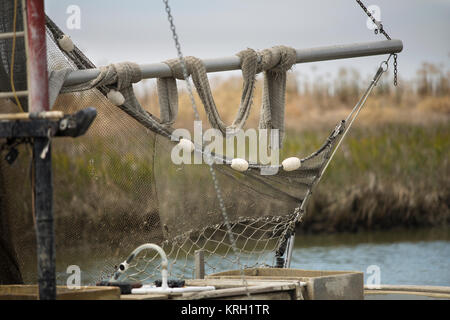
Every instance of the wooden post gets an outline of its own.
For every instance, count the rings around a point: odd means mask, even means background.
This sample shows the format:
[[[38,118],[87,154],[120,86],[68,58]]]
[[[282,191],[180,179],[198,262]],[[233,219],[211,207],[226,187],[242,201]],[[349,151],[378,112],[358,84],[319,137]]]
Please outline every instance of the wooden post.
[[[204,279],[205,275],[204,256],[204,251],[202,250],[196,250],[195,253],[195,278],[198,279]]]

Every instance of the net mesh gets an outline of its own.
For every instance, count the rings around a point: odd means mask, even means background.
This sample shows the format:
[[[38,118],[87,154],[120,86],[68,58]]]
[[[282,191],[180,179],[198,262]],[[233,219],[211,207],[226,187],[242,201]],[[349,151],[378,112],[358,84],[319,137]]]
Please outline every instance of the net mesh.
[[[26,90],[27,86],[26,65],[25,46],[24,37],[17,37],[15,42],[15,59],[12,58],[13,40],[12,38],[0,39],[0,60],[1,64],[0,71],[0,92],[8,92],[12,91],[11,82],[11,63],[14,59],[14,86],[17,91]],[[9,33],[14,31],[14,8],[13,1],[2,1],[0,4],[0,33]],[[15,31],[20,32],[24,30],[21,4],[18,4],[17,9]],[[23,108],[26,110],[27,98],[19,98],[20,102]]]
[[[16,223],[22,224],[23,220],[32,219],[31,215],[26,217],[22,216],[13,217],[13,212],[29,212],[30,198],[25,199],[23,190],[30,190],[29,175],[29,163],[24,156],[18,158],[15,164],[11,166],[4,160],[5,152],[1,147],[0,174],[0,275],[0,284],[18,282],[22,280],[18,257],[14,248],[13,236],[17,230]],[[12,90],[11,83],[11,69],[13,41],[10,37],[9,39],[0,39],[0,92],[9,92]],[[15,60],[13,66],[15,73],[13,78],[14,84],[16,90],[27,90],[25,46],[23,38],[17,38],[15,48]],[[12,1],[0,1],[0,33],[6,33],[13,32],[13,23],[14,9]],[[20,111],[18,106],[5,99],[0,99],[0,113],[11,113]],[[22,15],[18,13],[16,24],[16,31],[23,31],[23,24]],[[27,154],[28,150],[22,146],[18,147],[21,155]],[[21,98],[20,101],[23,108],[27,110],[26,99]],[[30,230],[22,230],[25,238]],[[16,10],[21,13],[21,5]]]
[[[257,165],[244,172],[238,172],[225,165],[214,165],[221,188],[233,235],[236,240],[237,252],[232,249],[207,164],[191,165],[176,165],[169,159],[175,142],[150,130],[115,106],[104,95],[104,89],[99,88],[79,92],[60,94],[52,109],[72,113],[93,105],[99,114],[86,134],[78,138],[59,138],[53,140],[54,213],[56,238],[57,276],[58,283],[66,283],[68,265],[78,265],[82,271],[82,283],[91,284],[111,276],[118,265],[139,245],[150,242],[161,245],[168,255],[170,276],[180,278],[194,278],[194,252],[201,249],[204,253],[207,273],[239,268],[275,265],[276,257],[283,254],[286,241],[299,218],[299,208],[319,175],[341,130],[335,130],[317,152],[302,160],[302,168],[290,172],[280,171],[275,175],[262,176]],[[8,247],[25,282],[30,283],[36,282],[36,252],[35,233],[30,195],[29,168],[32,155],[21,145],[19,157],[12,166],[0,160],[0,204],[2,208],[3,226],[8,226],[7,240]],[[57,39],[61,32],[50,20],[47,25],[47,53],[49,70],[90,68],[94,65],[77,49],[69,55],[58,48]],[[160,261],[155,252],[143,251],[123,276],[123,280],[151,281],[159,277]],[[5,99],[0,101],[1,112],[15,112],[14,103]],[[2,70],[8,70],[8,60],[2,59]],[[0,41],[2,55],[9,52]],[[4,17],[2,29],[12,17]],[[25,73],[18,68],[16,80]],[[8,87],[2,82],[1,91],[7,91]]]

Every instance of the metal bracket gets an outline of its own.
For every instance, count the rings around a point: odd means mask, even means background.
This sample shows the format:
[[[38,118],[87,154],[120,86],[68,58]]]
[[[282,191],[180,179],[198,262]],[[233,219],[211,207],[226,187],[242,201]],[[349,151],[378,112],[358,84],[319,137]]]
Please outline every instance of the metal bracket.
[[[85,134],[85,133],[91,125],[95,118],[97,114],[96,108],[89,107],[88,108],[81,110],[75,114],[66,116],[59,121],[58,129],[55,136],[66,136],[77,137]]]
[[[72,115],[67,115],[58,120],[48,119],[31,119],[9,120],[0,121],[0,138],[39,138],[58,137],[64,136],[77,137],[83,135],[88,129],[94,120],[97,114],[96,108],[88,107],[90,108],[83,109]]]

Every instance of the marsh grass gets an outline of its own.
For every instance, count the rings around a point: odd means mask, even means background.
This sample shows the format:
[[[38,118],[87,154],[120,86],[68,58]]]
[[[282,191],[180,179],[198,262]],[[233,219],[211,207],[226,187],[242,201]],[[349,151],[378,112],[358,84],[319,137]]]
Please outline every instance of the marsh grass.
[[[402,226],[435,226],[450,223],[450,170],[449,166],[450,134],[450,74],[443,69],[425,63],[417,72],[417,77],[411,80],[399,79],[400,87],[393,88],[392,79],[388,77],[379,83],[315,192],[303,223],[300,228],[305,231],[356,231],[362,229],[384,229]],[[133,219],[129,209],[131,205],[144,216],[135,225],[154,217],[157,209],[148,210],[148,203],[134,191],[146,189],[152,196],[158,192],[152,183],[153,168],[141,150],[134,150],[132,145],[117,141],[116,152],[105,147],[104,138],[97,140],[90,138],[89,142],[96,145],[89,156],[90,162],[86,161],[87,154],[69,155],[55,152],[54,161],[56,183],[67,187],[58,190],[55,199],[57,208],[63,208],[69,204],[77,212],[95,217],[114,227],[114,220]],[[286,99],[286,137],[280,159],[295,155],[306,156],[318,149],[336,124],[347,116],[367,82],[354,70],[341,70],[336,78],[325,81],[302,82],[298,75],[290,74]],[[213,94],[221,115],[225,122],[231,122],[239,104],[242,84],[241,79],[234,77],[226,79],[216,78],[212,81]],[[180,82],[179,115],[175,127],[192,129],[194,119],[189,99]],[[144,107],[155,115],[159,114],[157,97],[154,83],[149,83],[138,97]],[[252,110],[246,128],[256,127],[258,123],[262,81],[258,81]],[[101,193],[108,209],[108,216],[102,216],[95,202],[94,193]],[[202,119],[206,119],[199,100],[196,96]],[[191,190],[192,196],[203,193],[199,182],[199,191]],[[166,179],[174,179],[175,173],[168,172]],[[113,130],[109,139],[116,140]],[[152,151],[150,144],[146,150]],[[133,176],[140,179],[129,179]]]
[[[450,170],[448,161],[450,146],[450,131],[448,126],[444,124],[421,126],[404,124],[390,124],[371,128],[357,127],[349,134],[314,193],[301,228],[307,231],[354,231],[362,229],[383,229],[401,226],[436,226],[450,223],[449,205],[450,199],[449,184]],[[115,154],[109,149],[105,160],[105,150],[97,148],[95,153],[88,156],[96,163],[86,162],[85,155],[74,156],[70,157],[63,153],[55,154],[54,161],[56,185],[64,185],[66,188],[57,188],[55,198],[57,208],[72,207],[71,215],[89,215],[91,223],[94,217],[108,224],[114,231],[114,226],[122,226],[124,220],[146,221],[155,215],[155,211],[149,212],[146,204],[135,190],[147,190],[153,194],[154,189],[151,163],[133,156],[133,153]],[[296,154],[306,156],[321,146],[329,131],[288,131],[281,159]],[[98,192],[107,211],[107,216],[102,215],[103,210],[97,210],[95,199],[99,198]],[[201,196],[204,183],[200,183],[205,177],[201,176],[197,179],[199,191],[194,193]],[[142,217],[134,218],[130,216],[130,211],[142,211]],[[176,179],[176,174],[168,172],[165,179]],[[239,203],[240,198],[231,199]],[[197,210],[201,211],[201,201]],[[129,177],[140,177],[133,180]]]

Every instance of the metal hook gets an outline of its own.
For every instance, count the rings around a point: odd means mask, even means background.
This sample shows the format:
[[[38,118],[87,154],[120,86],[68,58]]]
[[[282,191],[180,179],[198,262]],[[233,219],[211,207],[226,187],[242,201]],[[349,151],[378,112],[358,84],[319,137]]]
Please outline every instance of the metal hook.
[[[385,62],[384,60],[380,65],[380,69],[381,67],[384,73],[385,72],[388,70],[389,66],[388,62],[389,60],[388,58]]]

